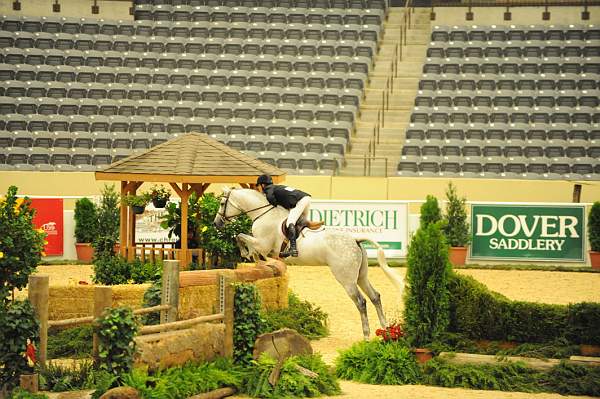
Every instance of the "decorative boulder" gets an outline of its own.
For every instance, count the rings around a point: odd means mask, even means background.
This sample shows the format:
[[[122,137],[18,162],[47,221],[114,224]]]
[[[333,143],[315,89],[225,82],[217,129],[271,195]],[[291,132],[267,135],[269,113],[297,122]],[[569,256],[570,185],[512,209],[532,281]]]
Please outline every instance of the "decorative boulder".
[[[125,386],[113,388],[104,393],[99,399],[141,399],[141,396],[137,390],[131,387]]]

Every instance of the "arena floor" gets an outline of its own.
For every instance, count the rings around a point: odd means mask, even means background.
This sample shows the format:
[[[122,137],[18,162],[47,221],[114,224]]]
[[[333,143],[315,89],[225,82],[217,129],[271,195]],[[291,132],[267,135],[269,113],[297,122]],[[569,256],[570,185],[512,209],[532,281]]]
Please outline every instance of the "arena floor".
[[[339,350],[349,347],[352,343],[362,339],[360,317],[354,305],[326,267],[304,266],[289,266],[290,288],[302,298],[314,303],[329,314],[330,336],[311,343],[314,349],[322,354],[325,361],[332,364]],[[490,270],[459,270],[459,273],[468,274],[485,284],[491,289],[501,293],[512,299],[561,304],[573,302],[589,301],[600,302],[600,274],[568,272]],[[431,399],[454,398],[474,399],[479,398],[509,399],[534,398],[551,399],[566,398],[566,396],[555,394],[531,394],[507,392],[454,389],[420,386],[377,386],[341,381],[344,394],[335,398],[369,399],[405,397]],[[381,294],[385,311],[389,321],[399,318],[403,304],[400,296],[379,268],[371,266],[369,273],[372,284]],[[50,274],[51,284],[76,284],[80,281],[91,283],[91,266],[39,266],[38,273]],[[378,325],[374,307],[370,303],[368,308],[372,336]],[[394,269],[404,276],[406,268]],[[584,398],[579,395],[572,398]]]

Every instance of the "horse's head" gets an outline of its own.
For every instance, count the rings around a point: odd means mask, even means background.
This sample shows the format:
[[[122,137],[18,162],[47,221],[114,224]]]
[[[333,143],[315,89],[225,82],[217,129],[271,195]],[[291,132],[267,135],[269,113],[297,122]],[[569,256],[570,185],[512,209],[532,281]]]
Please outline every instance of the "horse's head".
[[[227,187],[223,187],[223,193],[221,196],[219,208],[214,220],[213,223],[217,228],[221,228],[233,215],[237,211],[234,207],[229,204],[231,193],[234,189]]]

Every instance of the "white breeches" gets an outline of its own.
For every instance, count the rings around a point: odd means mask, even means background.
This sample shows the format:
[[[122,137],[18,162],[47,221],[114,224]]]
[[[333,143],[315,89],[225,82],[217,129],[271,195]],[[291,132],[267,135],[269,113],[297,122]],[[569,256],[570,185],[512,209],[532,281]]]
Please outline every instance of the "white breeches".
[[[287,227],[290,223],[291,224],[295,225],[298,220],[301,216],[305,216],[306,219],[308,219],[308,212],[310,207],[311,201],[311,196],[305,196],[300,200],[294,208],[290,209],[286,224]]]

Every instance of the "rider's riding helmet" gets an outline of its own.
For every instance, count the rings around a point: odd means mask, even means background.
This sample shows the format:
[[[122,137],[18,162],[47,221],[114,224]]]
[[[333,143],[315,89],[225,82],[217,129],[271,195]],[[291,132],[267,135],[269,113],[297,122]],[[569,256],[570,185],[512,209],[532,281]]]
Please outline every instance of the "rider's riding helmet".
[[[264,175],[260,175],[257,180],[257,185],[269,185],[273,184],[273,182],[271,176],[267,174],[262,174]]]

